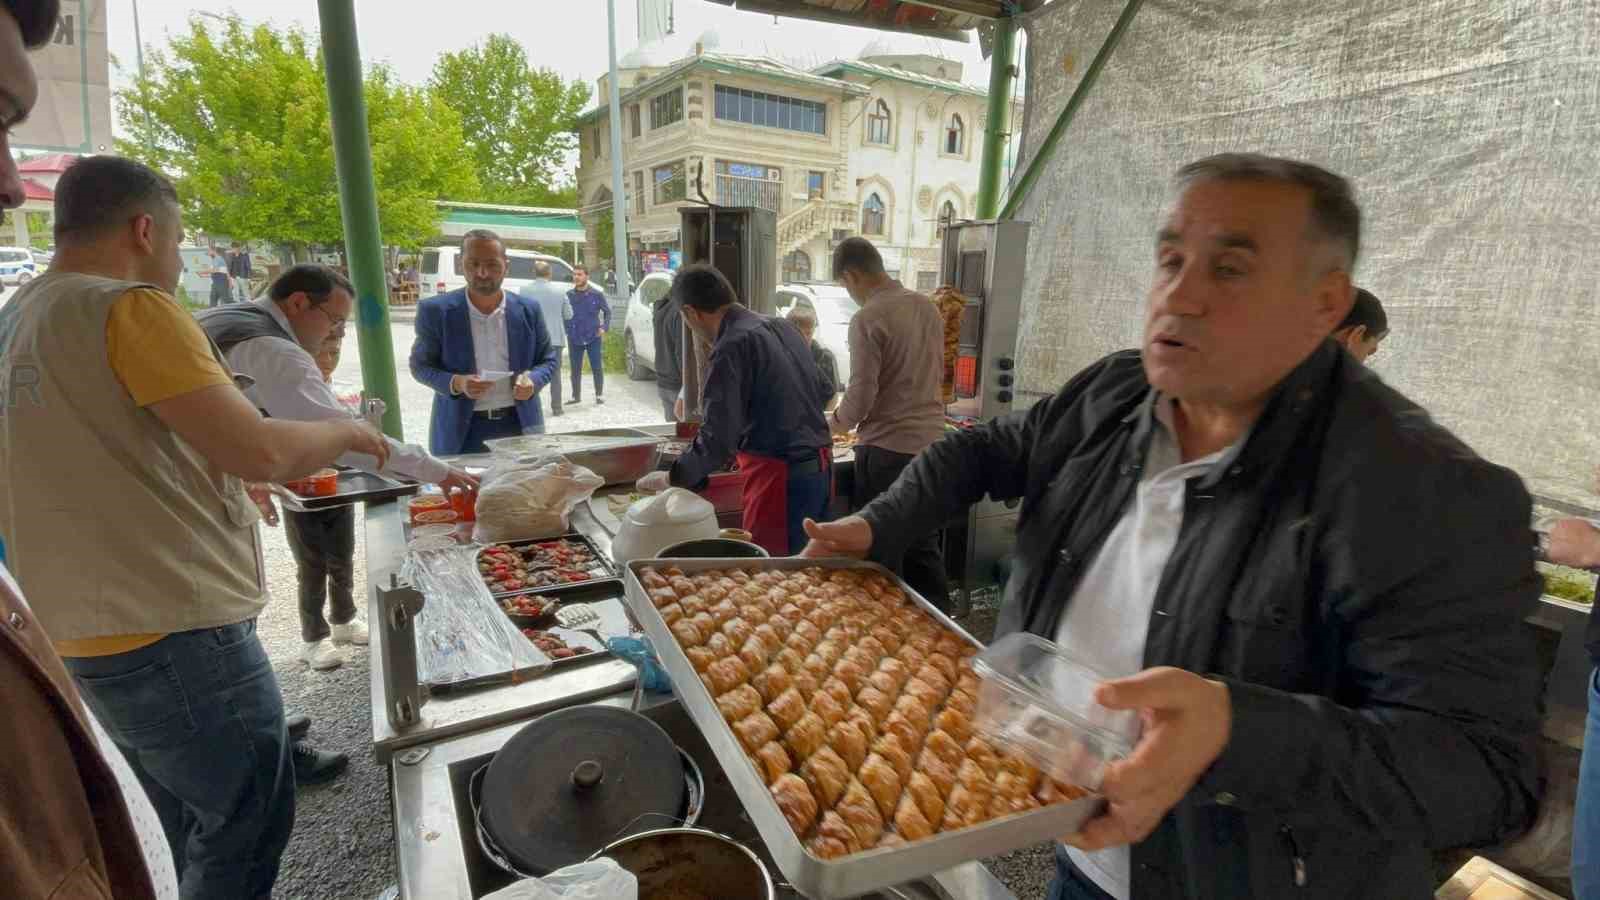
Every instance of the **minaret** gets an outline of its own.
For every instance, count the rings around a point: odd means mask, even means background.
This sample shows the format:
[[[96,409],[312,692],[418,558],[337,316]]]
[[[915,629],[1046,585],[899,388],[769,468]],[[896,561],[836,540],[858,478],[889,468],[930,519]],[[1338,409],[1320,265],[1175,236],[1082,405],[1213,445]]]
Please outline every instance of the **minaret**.
[[[642,47],[674,33],[674,0],[637,0],[638,45]]]

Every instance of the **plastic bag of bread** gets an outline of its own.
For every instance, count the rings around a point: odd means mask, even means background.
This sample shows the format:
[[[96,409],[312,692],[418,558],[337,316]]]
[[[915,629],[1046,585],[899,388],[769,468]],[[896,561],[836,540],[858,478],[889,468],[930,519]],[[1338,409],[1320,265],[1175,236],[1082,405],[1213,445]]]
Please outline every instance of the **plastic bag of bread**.
[[[571,509],[588,499],[603,483],[603,479],[587,468],[575,465],[564,458],[556,457],[532,464],[515,464],[491,470],[482,481],[477,501],[474,540],[485,543],[542,538],[565,533]]]

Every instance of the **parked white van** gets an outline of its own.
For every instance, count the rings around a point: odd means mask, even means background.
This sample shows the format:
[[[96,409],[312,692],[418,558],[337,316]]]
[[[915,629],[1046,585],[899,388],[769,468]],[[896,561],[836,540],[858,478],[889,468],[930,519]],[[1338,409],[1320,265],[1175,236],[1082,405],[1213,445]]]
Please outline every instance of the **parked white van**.
[[[422,250],[419,271],[421,296],[426,297],[455,290],[466,286],[466,279],[463,272],[460,246],[446,246]],[[522,249],[507,248],[508,269],[503,288],[520,293],[524,287],[535,279],[534,263],[541,260],[550,264],[552,282],[574,282],[572,266],[560,258]]]

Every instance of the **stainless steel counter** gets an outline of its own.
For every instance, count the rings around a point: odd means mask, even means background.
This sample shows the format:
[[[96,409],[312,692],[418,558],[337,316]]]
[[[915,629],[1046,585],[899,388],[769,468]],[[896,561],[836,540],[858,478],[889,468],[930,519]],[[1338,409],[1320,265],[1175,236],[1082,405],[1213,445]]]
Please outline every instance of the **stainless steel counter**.
[[[386,656],[383,645],[386,629],[379,627],[383,619],[377,607],[376,587],[398,574],[405,552],[404,525],[407,507],[400,501],[368,505],[366,515],[366,555],[368,571],[368,621],[372,623],[370,657],[373,661],[370,681],[373,748],[379,763],[386,763],[398,750],[529,718],[537,713],[632,689],[636,673],[633,665],[614,658],[597,661],[563,672],[554,672],[517,684],[431,698],[421,707],[419,724],[397,731],[386,715],[389,704],[381,665]],[[585,505],[574,511],[572,526],[590,538],[600,552],[610,555],[611,536],[592,519]]]
[[[618,659],[605,659],[517,684],[429,698],[421,707],[419,723],[397,730],[386,716],[390,703],[383,672],[385,630],[377,601],[377,588],[397,576],[404,560],[407,507],[402,500],[367,505],[365,526],[372,669],[371,680],[373,744],[377,760],[388,765],[400,896],[409,900],[475,900],[507,880],[505,875],[487,866],[476,844],[472,812],[461,787],[471,770],[483,764],[530,719],[548,711],[586,703],[628,708],[633,701],[634,667]],[[653,705],[647,697],[641,711],[659,720],[707,773],[706,812],[699,823],[757,848],[770,868],[772,861],[720,770],[697,730],[672,700]],[[937,874],[920,883],[883,891],[871,900],[1015,900],[1015,896],[979,863],[970,862]],[[593,518],[586,504],[573,511],[572,528],[589,538],[600,552],[609,555],[612,535]],[[456,457],[454,464],[481,464],[483,457]],[[783,898],[799,897],[791,892],[779,892]],[[783,876],[773,867],[775,881]]]

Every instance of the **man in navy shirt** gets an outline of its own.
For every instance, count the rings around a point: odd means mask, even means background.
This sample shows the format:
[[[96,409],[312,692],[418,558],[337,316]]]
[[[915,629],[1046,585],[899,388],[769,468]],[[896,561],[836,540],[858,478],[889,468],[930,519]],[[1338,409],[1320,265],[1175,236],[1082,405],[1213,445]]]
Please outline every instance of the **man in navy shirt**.
[[[567,292],[567,313],[565,325],[572,368],[572,404],[581,403],[581,388],[583,361],[587,355],[593,374],[596,405],[603,405],[603,384],[602,339],[610,325],[611,311],[604,293],[590,285],[586,267],[580,264],[574,267],[574,288]]]
[[[786,322],[756,314],[738,303],[734,289],[720,271],[700,263],[680,270],[670,294],[681,305],[684,323],[711,346],[704,387],[704,420],[691,447],[665,472],[653,472],[638,481],[640,491],[657,492],[671,485],[698,490],[735,455],[744,479],[742,527],[753,534],[755,542],[775,556],[793,555],[805,545],[804,519],[821,519],[828,504],[831,437],[822,414],[827,389],[810,350],[798,331]]]

